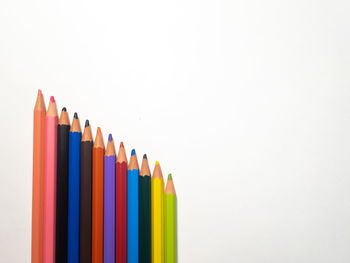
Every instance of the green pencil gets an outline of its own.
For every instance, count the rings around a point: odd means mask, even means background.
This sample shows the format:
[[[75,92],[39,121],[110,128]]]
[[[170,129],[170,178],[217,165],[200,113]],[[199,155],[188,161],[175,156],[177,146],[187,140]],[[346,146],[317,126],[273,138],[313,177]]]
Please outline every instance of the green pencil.
[[[151,263],[151,174],[148,163],[147,156],[148,155],[144,154],[142,162],[141,169],[139,175],[139,263]]]
[[[177,220],[176,195],[174,186],[171,173],[169,174],[165,190],[164,197],[164,244],[165,250],[164,259],[165,257],[164,263],[177,263]]]

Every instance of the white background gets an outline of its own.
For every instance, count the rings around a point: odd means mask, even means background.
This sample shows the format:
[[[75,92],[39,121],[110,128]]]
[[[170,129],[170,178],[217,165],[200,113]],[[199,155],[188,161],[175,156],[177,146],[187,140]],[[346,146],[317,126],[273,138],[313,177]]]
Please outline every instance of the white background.
[[[146,151],[152,165],[159,159],[165,176],[172,171],[178,195],[179,247],[179,262],[300,263],[333,263],[350,262],[350,50],[350,5],[348,1],[285,1],[181,0],[171,1],[149,0],[114,1],[110,0],[95,1],[1,0],[0,5],[0,103],[1,129],[0,172],[0,262],[30,262],[32,157],[32,113],[38,88],[42,89],[47,103],[50,95],[54,95],[60,108],[66,106],[71,117],[76,110],[82,123],[88,118],[94,130],[101,125],[105,140],[111,131],[117,143],[124,140],[128,154],[134,146],[139,157]]]

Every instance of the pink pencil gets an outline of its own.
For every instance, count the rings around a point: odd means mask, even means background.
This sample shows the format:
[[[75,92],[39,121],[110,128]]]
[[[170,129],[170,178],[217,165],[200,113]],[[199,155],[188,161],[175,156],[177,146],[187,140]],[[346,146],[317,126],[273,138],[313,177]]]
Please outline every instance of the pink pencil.
[[[51,96],[48,108],[46,115],[45,130],[46,128],[45,161],[44,186],[44,221],[43,225],[44,229],[43,244],[43,263],[55,263],[55,215],[56,193],[56,172],[57,150],[57,125],[58,121],[56,104],[53,96]]]

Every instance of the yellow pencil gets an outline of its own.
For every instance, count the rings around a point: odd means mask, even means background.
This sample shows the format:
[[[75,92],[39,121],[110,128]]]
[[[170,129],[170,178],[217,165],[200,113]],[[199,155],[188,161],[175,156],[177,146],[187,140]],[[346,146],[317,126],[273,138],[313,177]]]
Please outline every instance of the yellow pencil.
[[[161,169],[158,161],[157,161],[154,169],[151,181],[151,255],[152,263],[164,263],[164,207],[163,209],[164,201],[164,182]]]

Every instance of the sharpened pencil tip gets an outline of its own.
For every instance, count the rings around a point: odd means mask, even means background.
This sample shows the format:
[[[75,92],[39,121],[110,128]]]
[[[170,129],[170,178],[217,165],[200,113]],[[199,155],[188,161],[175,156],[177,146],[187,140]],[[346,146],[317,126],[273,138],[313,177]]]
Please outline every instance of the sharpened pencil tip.
[[[74,116],[75,117],[73,118],[78,119],[78,115],[75,111]]]
[[[131,154],[131,156],[134,156],[136,154],[135,149],[132,149]]]
[[[112,134],[109,134],[108,139],[108,141],[112,141],[113,139]]]
[[[101,133],[101,128],[99,126],[97,129],[97,133]]]
[[[85,127],[88,127],[89,125],[89,120],[86,120],[85,125]]]
[[[147,155],[145,153],[143,156],[143,159],[147,159]]]
[[[41,96],[42,94],[42,93],[41,89],[38,89],[38,96]]]
[[[172,173],[168,174],[168,180],[172,180],[172,174],[170,174]]]
[[[158,161],[157,162],[156,160],[155,165],[160,165]]]
[[[64,108],[63,106],[62,111],[66,112],[67,110],[65,106]]]
[[[50,102],[55,102],[54,96],[51,96],[50,98]]]
[[[121,145],[119,146],[124,148],[124,145],[122,141],[120,144]]]

